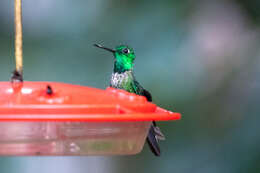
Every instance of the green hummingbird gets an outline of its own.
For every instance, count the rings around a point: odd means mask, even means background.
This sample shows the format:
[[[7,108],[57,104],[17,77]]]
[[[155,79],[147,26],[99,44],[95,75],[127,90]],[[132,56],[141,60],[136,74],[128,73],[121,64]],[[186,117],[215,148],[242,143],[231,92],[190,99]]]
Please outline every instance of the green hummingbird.
[[[134,94],[145,96],[148,101],[152,102],[152,98],[151,94],[140,85],[136,79],[133,73],[133,69],[135,57],[135,54],[133,49],[126,45],[122,45],[118,46],[114,49],[106,48],[99,44],[94,44],[96,47],[104,49],[113,53],[115,59],[114,63],[114,67],[110,82],[110,87],[121,89],[125,90],[131,93],[136,93]],[[165,138],[164,136],[155,122],[153,122],[149,130],[149,132],[147,138],[147,143],[148,143],[151,150],[156,156],[160,156],[160,148],[158,144],[159,139],[160,140],[164,140]]]

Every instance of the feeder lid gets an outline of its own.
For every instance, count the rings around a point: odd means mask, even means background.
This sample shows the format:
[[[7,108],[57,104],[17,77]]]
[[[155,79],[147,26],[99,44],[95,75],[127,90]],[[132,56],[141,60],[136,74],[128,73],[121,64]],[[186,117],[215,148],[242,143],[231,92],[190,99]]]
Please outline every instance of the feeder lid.
[[[147,101],[145,97],[136,95],[125,91],[112,88],[108,88],[105,90],[82,86],[53,82],[24,82],[22,83],[0,82],[0,120],[11,120],[15,121],[19,120],[34,121],[140,121],[177,120],[181,118],[181,114],[171,112],[158,107],[154,104]]]

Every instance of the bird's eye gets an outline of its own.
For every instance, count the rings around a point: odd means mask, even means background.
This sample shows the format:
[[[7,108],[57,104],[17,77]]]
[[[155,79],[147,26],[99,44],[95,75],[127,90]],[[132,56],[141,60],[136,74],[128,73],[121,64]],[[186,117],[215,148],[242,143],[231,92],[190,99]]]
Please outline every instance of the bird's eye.
[[[131,52],[130,51],[128,48],[124,48],[123,51],[123,53],[127,54]]]

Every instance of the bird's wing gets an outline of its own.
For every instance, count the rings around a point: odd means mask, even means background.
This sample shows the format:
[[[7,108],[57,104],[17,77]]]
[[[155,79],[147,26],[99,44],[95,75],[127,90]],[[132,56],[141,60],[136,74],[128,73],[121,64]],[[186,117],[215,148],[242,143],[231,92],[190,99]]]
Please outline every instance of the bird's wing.
[[[147,142],[151,150],[156,156],[160,156],[160,148],[158,142],[160,140],[165,140],[165,138],[159,127],[157,126],[155,121],[154,120],[149,130],[149,132],[147,138]],[[134,81],[134,87],[136,94],[140,95],[145,96],[148,101],[151,102],[152,102],[152,97],[149,91],[145,90],[137,81]]]
[[[145,97],[146,97],[146,99],[150,102],[152,102],[152,97],[150,93],[150,92],[145,89],[144,89],[135,79],[133,84],[135,89],[136,94],[141,95]]]
[[[148,91],[144,89],[143,92],[143,96],[145,96],[149,102],[152,102],[152,97],[149,91]]]

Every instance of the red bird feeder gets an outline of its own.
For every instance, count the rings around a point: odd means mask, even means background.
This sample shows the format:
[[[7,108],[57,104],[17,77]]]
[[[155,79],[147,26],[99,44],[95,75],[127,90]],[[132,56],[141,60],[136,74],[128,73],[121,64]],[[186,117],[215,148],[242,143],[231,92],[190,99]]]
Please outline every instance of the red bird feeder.
[[[60,83],[46,82],[26,82],[20,83],[0,82],[0,155],[117,155],[136,154],[142,150],[148,131],[152,121],[169,120],[178,120],[182,116],[178,113],[173,113],[158,107],[154,104],[147,101],[145,97],[136,95],[125,91],[111,88],[104,90],[74,85]]]
[[[180,114],[167,111],[147,101],[145,97],[129,93],[125,91],[111,88],[104,90],[81,86],[61,83],[49,82],[23,82],[22,45],[22,35],[21,0],[15,0],[15,22],[16,34],[15,45],[16,69],[13,74],[11,82],[0,82],[0,155],[100,155],[118,155],[135,154],[141,151],[148,133],[152,121],[156,121],[177,120],[181,118]]]

